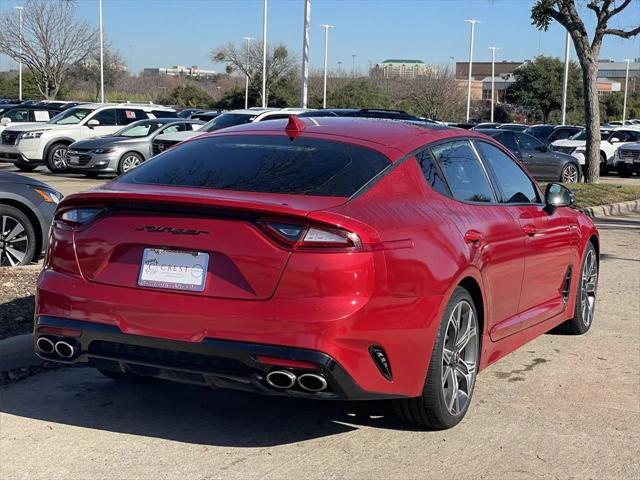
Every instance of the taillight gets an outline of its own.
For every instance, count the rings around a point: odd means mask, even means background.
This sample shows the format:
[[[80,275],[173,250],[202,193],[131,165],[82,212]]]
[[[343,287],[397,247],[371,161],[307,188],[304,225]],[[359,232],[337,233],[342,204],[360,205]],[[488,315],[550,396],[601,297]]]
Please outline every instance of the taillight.
[[[293,249],[336,249],[343,250],[345,249],[353,251],[361,250],[362,246],[360,239],[357,234],[341,229],[315,225],[311,225],[265,220],[257,223],[270,237],[279,243]]]
[[[71,208],[60,211],[56,216],[56,220],[71,227],[77,227],[88,224],[92,221],[106,209],[98,207],[78,207],[76,208]]]

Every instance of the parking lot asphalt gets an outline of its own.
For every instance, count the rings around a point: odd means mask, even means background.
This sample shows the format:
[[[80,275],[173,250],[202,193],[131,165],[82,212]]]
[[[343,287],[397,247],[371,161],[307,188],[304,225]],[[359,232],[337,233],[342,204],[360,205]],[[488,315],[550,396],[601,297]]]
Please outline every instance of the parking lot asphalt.
[[[167,383],[118,384],[90,369],[68,368],[43,373],[0,388],[0,479],[137,478],[172,479],[342,478],[577,479],[640,478],[640,369],[640,212],[622,217],[610,217],[598,221],[602,241],[601,274],[594,327],[583,337],[545,334],[480,374],[469,415],[457,428],[442,432],[416,431],[394,421],[377,403],[365,409],[358,405],[301,401]]]

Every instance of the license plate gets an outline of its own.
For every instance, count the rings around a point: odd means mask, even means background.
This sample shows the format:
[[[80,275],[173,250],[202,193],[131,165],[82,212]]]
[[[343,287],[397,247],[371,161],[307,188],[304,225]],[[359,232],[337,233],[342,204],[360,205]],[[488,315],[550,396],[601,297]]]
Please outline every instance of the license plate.
[[[179,251],[153,248],[146,248],[144,250],[138,282],[138,286],[202,292],[205,286],[209,257],[208,253]]]
[[[71,164],[79,164],[79,155],[68,155],[68,162]]]

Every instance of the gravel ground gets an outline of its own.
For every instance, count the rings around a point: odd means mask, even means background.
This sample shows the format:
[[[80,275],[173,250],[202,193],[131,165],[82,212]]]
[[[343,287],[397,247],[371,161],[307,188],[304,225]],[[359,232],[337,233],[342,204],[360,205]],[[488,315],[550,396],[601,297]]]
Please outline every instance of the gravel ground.
[[[36,286],[36,280],[41,268],[41,265],[31,265],[26,267],[12,268],[4,267],[0,269],[0,339],[31,332],[33,326],[34,304],[34,297]]]

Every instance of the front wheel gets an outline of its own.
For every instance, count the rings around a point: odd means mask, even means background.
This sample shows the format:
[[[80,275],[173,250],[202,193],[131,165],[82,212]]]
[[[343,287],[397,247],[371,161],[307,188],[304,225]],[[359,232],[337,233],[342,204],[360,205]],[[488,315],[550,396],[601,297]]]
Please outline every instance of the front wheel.
[[[51,146],[48,151],[45,162],[47,168],[53,173],[59,173],[65,171],[67,168],[67,155],[68,147],[66,144],[58,143]]]
[[[472,297],[466,289],[457,286],[444,313],[441,325],[435,342],[423,391],[419,397],[394,401],[396,414],[400,419],[424,428],[440,430],[450,428],[458,424],[464,417],[469,407],[473,392],[479,360],[479,337],[480,333],[477,313]]]
[[[35,229],[29,218],[21,211],[14,207],[7,205],[0,205],[0,267],[13,267],[26,265],[33,261],[35,254],[37,240]]]
[[[606,155],[602,152],[601,151],[600,160],[600,175],[606,175],[609,173],[610,169],[608,164]]]
[[[144,160],[141,155],[133,152],[128,152],[123,155],[119,162],[118,169],[118,174],[122,174],[127,172],[140,165]]]
[[[561,172],[560,179],[561,183],[578,183],[580,179],[579,169],[577,165],[573,163],[567,163],[563,168]]]

